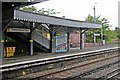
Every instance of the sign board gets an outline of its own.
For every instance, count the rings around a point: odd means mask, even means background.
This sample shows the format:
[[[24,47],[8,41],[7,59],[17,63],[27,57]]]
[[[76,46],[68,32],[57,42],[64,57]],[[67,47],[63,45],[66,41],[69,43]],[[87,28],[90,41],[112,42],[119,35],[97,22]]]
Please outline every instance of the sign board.
[[[56,36],[56,52],[63,52],[67,51],[67,37],[65,36]]]
[[[93,34],[96,36],[100,36],[100,34]]]
[[[30,31],[30,29],[18,28],[7,28],[7,32],[24,32],[29,33]]]

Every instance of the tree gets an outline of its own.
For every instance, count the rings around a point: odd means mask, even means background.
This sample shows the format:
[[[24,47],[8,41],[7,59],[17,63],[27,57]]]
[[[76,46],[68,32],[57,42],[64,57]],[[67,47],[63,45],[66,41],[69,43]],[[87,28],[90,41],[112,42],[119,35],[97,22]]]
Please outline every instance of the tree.
[[[19,9],[21,10],[31,12],[37,13],[37,8],[33,6],[29,7],[23,7]]]
[[[54,9],[49,9],[45,10],[45,8],[43,8],[39,10],[38,9],[38,13],[49,15],[59,14],[61,12],[55,12]]]
[[[29,6],[20,8],[20,10],[31,12],[42,14],[49,15],[59,14],[61,12],[55,12],[55,10],[53,9],[49,9],[45,10],[45,8],[44,8],[37,10],[37,8],[33,6],[27,7]]]
[[[94,17],[89,14],[86,18],[86,20],[84,21],[89,22],[95,23],[93,22],[101,24],[102,26],[103,35],[105,36],[105,40],[108,42],[113,40],[111,39],[115,39],[116,37],[116,33],[113,31],[109,30],[109,28],[111,25],[110,26],[109,22],[105,17],[101,18],[101,15],[95,18],[95,19],[94,21]],[[99,33],[100,35],[100,29],[98,29],[97,28],[96,33]],[[94,34],[92,33],[91,33],[92,35]],[[87,34],[89,34],[88,32]]]

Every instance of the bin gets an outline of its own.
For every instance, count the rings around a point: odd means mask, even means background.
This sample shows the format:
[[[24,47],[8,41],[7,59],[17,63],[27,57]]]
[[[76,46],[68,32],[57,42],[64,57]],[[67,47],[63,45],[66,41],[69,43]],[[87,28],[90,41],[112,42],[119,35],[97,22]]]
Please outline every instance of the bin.
[[[13,57],[15,52],[15,48],[17,47],[5,47],[4,52],[4,57]]]

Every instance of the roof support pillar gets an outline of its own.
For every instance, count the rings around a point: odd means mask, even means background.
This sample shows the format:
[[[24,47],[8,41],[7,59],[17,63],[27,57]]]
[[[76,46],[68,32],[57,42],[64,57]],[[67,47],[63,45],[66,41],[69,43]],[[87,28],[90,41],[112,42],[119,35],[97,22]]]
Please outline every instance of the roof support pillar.
[[[95,30],[94,28],[93,33],[93,41],[95,47],[96,41]]]
[[[34,51],[33,53],[33,30],[32,32],[34,25],[35,24],[31,22],[30,25],[30,55],[33,55]]]
[[[56,52],[55,51],[56,39],[54,38],[54,34],[52,33],[50,33],[50,52],[52,53]]]
[[[83,34],[83,29],[80,28],[80,49],[83,49],[84,47],[84,34],[83,36],[84,32]]]
[[[67,27],[62,27],[64,28],[66,33],[67,33],[67,51],[70,51],[70,31],[68,30],[71,30]]]
[[[53,41],[52,43],[53,39],[53,33],[50,32],[50,51],[52,54],[53,51],[52,49],[53,45]]]
[[[103,39],[103,33],[102,26],[100,30],[101,32],[101,36],[100,34],[101,42],[102,47],[103,45],[103,41],[106,41],[104,40]]]
[[[2,20],[2,2],[0,2],[0,59],[2,59],[4,56],[4,41],[3,32],[2,29],[3,31]],[[1,60],[1,61],[2,61],[3,60]]]
[[[55,52],[55,49],[56,41],[54,37],[54,35],[57,33],[54,31],[54,27],[52,26],[50,26],[50,52],[53,53]]]
[[[71,33],[67,32],[67,51],[70,51],[70,34]]]

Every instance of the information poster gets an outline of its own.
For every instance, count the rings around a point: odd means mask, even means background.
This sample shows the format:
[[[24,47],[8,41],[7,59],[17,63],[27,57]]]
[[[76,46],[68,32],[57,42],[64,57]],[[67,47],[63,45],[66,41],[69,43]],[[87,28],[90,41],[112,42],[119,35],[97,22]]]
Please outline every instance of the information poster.
[[[67,51],[67,37],[65,36],[56,36],[56,52],[63,52]]]

